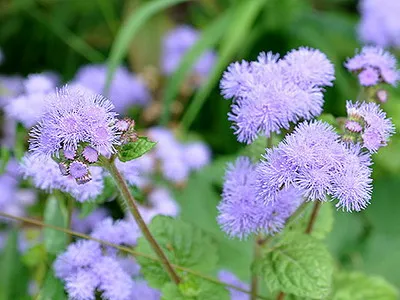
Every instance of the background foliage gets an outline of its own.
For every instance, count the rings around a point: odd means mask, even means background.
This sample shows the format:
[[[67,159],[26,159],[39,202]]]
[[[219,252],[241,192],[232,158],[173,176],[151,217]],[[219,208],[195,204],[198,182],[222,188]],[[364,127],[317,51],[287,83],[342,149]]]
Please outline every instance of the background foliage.
[[[200,0],[196,1],[148,0],[85,0],[0,0],[0,45],[6,58],[0,73],[25,75],[52,69],[59,73],[65,81],[70,80],[80,66],[92,62],[109,62],[111,79],[113,69],[122,62],[127,63],[136,73],[142,73],[159,64],[161,38],[167,30],[180,23],[189,23],[204,31],[201,39],[186,56],[177,72],[164,83],[165,91],[162,97],[162,123],[178,128],[180,134],[185,135],[189,129],[199,135],[212,146],[215,159],[214,163],[191,177],[184,190],[177,193],[176,198],[182,207],[182,218],[193,223],[211,234],[219,244],[221,266],[232,270],[243,279],[248,279],[252,251],[251,242],[239,242],[227,239],[217,226],[215,219],[225,162],[242,148],[236,141],[226,117],[230,104],[219,95],[218,82],[222,72],[231,61],[241,59],[254,59],[260,51],[271,51],[283,54],[292,48],[303,45],[318,48],[334,62],[336,69],[336,80],[334,88],[329,88],[326,94],[325,112],[338,116],[344,115],[344,104],[347,99],[354,99],[358,91],[356,81],[343,67],[343,61],[361,45],[357,42],[356,29],[358,17],[356,0]],[[400,289],[400,236],[398,232],[398,215],[400,204],[397,198],[400,193],[400,137],[397,133],[388,147],[384,148],[375,159],[373,200],[368,209],[359,213],[349,213],[335,212],[333,230],[326,238],[340,268],[381,275]],[[181,117],[171,118],[170,107],[177,94],[179,87],[199,53],[209,47],[215,48],[218,53],[218,60],[206,83],[196,92],[187,105]],[[400,89],[391,91],[389,102],[383,106],[398,128],[400,127]],[[24,268],[13,255],[12,242],[3,252],[1,261],[15,262],[14,268]],[[1,278],[0,283],[12,282],[13,278]],[[11,265],[1,264],[0,274]],[[48,277],[45,282],[51,282],[55,278]],[[53,294],[61,292],[54,286]],[[50,200],[47,205],[58,205]],[[1,293],[8,292],[0,286]],[[52,234],[50,229],[45,234]]]

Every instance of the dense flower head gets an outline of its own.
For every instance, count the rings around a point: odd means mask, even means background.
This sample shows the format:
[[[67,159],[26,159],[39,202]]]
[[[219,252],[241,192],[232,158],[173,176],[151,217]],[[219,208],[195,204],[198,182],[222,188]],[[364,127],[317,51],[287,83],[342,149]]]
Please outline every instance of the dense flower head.
[[[318,50],[306,47],[301,47],[298,49],[292,50],[285,56],[281,62],[283,66],[283,72],[288,81],[294,82],[300,86],[305,88],[315,86],[333,86],[332,82],[335,78],[334,73],[334,66],[330,61],[325,54]]]
[[[195,29],[187,25],[183,25],[174,29],[167,33],[163,40],[162,50],[161,65],[162,72],[168,75],[173,73],[178,67],[183,57],[197,41],[199,38],[199,32]],[[207,50],[199,57],[193,68],[194,74],[203,77],[207,76],[216,62],[216,56],[214,52],[210,50]]]
[[[79,232],[84,233],[86,234],[91,232],[97,224],[103,220],[108,216],[108,212],[105,208],[99,207],[85,217],[81,217],[79,211],[75,210],[72,215],[71,224],[71,228],[76,231]]]
[[[88,240],[79,240],[69,245],[66,251],[58,255],[53,265],[56,276],[65,282],[65,289],[70,299],[96,299],[96,295],[101,295],[101,299],[110,300],[153,299],[159,299],[159,292],[150,288],[144,281],[134,281],[133,276],[139,276],[139,267],[132,257],[127,257],[120,254],[113,248],[114,251],[110,251],[110,247],[105,247],[94,241]],[[132,239],[138,238],[132,236],[132,228],[135,232],[135,224],[120,220],[115,222],[109,218],[102,221],[91,234],[93,237],[117,244],[133,245]]]
[[[242,289],[247,290],[249,289],[249,285],[239,280],[234,274],[230,272],[225,270],[221,270],[218,274],[218,279],[225,283],[233,285]],[[234,300],[246,300],[249,298],[248,294],[242,292],[231,288],[228,288],[230,293],[231,298],[229,299]]]
[[[92,200],[102,193],[104,187],[103,176],[103,172],[101,167],[90,166],[89,169],[91,176],[91,181],[83,185],[79,185],[71,175],[63,176],[60,171],[60,169],[56,162],[49,156],[37,154],[26,154],[22,159],[20,167],[20,171],[24,178],[31,178],[32,181],[35,187],[47,191],[51,191],[55,189],[70,193],[77,201],[82,202]]]
[[[369,155],[361,151],[358,144],[347,144],[341,141],[339,137],[331,126],[320,121],[303,122],[276,147],[272,149],[268,149],[263,160],[257,168],[257,199],[266,203],[278,201],[282,190],[293,187],[307,200],[326,201],[326,197],[329,195],[339,200],[338,207],[342,207],[350,211],[364,209],[371,199],[371,163]],[[358,177],[357,172],[364,175]]]
[[[228,99],[233,97],[233,102],[231,106],[231,111],[228,115],[228,119],[233,122],[232,126],[239,142],[252,143],[260,133],[268,137],[273,131],[279,133],[281,129],[288,129],[291,122],[296,122],[302,119],[310,119],[322,113],[323,97],[322,90],[323,86],[330,86],[334,76],[334,69],[332,64],[323,53],[317,50],[306,48],[300,48],[289,53],[281,60],[270,52],[260,54],[257,61],[249,62],[244,61],[231,64],[223,75],[220,85],[223,96]]]
[[[347,101],[346,107],[350,122],[353,122],[357,124],[361,127],[360,134],[362,145],[372,153],[377,152],[379,148],[386,146],[390,137],[395,131],[395,129],[391,119],[386,117],[386,113],[382,110],[378,104],[374,103],[358,103],[360,102],[352,103],[351,101]]]
[[[293,188],[290,188],[280,191],[277,197],[277,201],[268,203],[259,200],[256,193],[257,175],[256,170],[257,166],[251,162],[249,158],[245,157],[239,157],[234,164],[229,165],[225,175],[221,204],[218,205],[219,215],[217,219],[223,231],[232,237],[245,238],[252,233],[263,232],[267,234],[273,234],[282,230],[288,217],[295,211],[302,201],[300,193]]]
[[[400,12],[400,2],[396,0],[360,0],[360,6],[361,20],[359,25],[358,32],[361,40],[366,43],[369,43],[384,47],[400,47],[400,38],[399,34],[400,30],[400,23],[398,19],[398,16]]]
[[[357,73],[361,85],[366,86],[372,86],[382,82],[387,83],[395,86],[400,77],[400,74],[397,68],[397,63],[396,59],[392,54],[377,46],[364,46],[361,51],[352,58],[350,58],[346,61],[345,65],[348,70]]]
[[[98,151],[113,153],[118,142],[118,136],[114,124],[116,120],[114,111],[112,112],[113,106],[110,101],[85,89],[66,86],[56,92],[49,95],[46,99],[45,111],[38,125],[35,126],[31,132],[30,151],[41,154],[60,156],[61,150],[77,151],[79,146],[84,143],[89,145]]]

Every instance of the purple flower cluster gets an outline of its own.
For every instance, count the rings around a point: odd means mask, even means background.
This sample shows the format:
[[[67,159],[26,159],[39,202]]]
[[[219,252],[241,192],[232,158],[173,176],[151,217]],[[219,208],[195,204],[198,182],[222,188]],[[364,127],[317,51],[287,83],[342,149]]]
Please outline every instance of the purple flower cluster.
[[[138,276],[139,266],[134,262],[133,258],[123,257],[116,251],[111,251],[110,247],[103,248],[99,243],[88,240],[81,240],[69,245],[66,251],[58,256],[53,266],[57,277],[61,279],[65,282],[65,290],[67,291],[69,298],[79,300],[96,299],[96,293],[100,293],[102,298],[108,300],[120,300],[143,299],[142,296],[146,295],[147,299],[159,299],[159,292],[148,287],[146,283],[142,281],[134,281],[132,276]],[[137,232],[133,223],[122,221],[113,222],[111,219],[106,219],[97,225],[92,234],[93,237],[119,245],[126,245],[131,246],[136,244]]]
[[[200,142],[195,142],[183,144],[176,139],[173,133],[169,129],[160,127],[154,127],[149,130],[149,136],[158,143],[153,154],[155,159],[159,161],[162,174],[168,180],[177,183],[185,181],[188,177],[191,171],[197,170],[203,167],[209,163],[211,159],[211,151],[206,145]]]
[[[178,216],[180,212],[180,208],[179,206],[168,189],[161,187],[155,187],[149,194],[147,200],[146,206],[139,205],[139,209],[142,215],[142,216],[146,223],[150,223],[153,217],[157,215],[164,215],[174,217]]]
[[[324,86],[331,86],[334,79],[334,67],[325,54],[318,50],[302,47],[288,53],[283,59],[279,60],[277,55],[270,53],[261,53],[257,61],[249,62],[245,61],[232,63],[224,74],[220,84],[223,96],[227,99],[233,98],[229,120],[233,122],[233,128],[239,142],[250,143],[254,141],[258,135],[262,134],[268,137],[273,132],[279,132],[283,128],[288,129],[291,122],[297,122],[302,119],[310,119],[318,115],[322,112]]]
[[[115,107],[115,109],[118,113],[123,114],[130,107],[135,105],[142,106],[148,105],[151,97],[150,92],[141,78],[131,73],[124,67],[120,66],[116,70],[110,86],[108,95]],[[106,82],[107,74],[107,65],[94,64],[92,65],[87,65],[80,68],[73,79],[73,83],[81,85],[89,89],[98,94],[103,94]]]
[[[348,101],[346,106],[348,115],[348,119],[345,125],[346,129],[354,135],[352,136],[360,136],[362,141],[362,146],[364,147],[373,153],[377,152],[380,147],[386,146],[390,137],[395,131],[394,126],[390,119],[386,117],[386,113],[382,110],[378,104],[374,103],[353,103]]]
[[[253,164],[248,157],[239,157],[234,164],[229,165],[225,175],[222,197],[222,201],[218,206],[219,214],[217,220],[221,227],[229,236],[243,239],[253,233],[263,232],[270,236],[282,230],[288,217],[293,213],[302,202],[301,194],[293,187],[284,188],[276,194],[276,201],[266,202],[257,198],[257,172],[256,174],[257,165]]]
[[[313,200],[326,201],[327,194],[339,200],[336,206],[349,211],[359,211],[367,206],[370,202],[372,189],[371,168],[372,163],[368,154],[362,152],[359,144],[347,144],[341,141],[339,136],[330,125],[319,121],[303,122],[276,147],[272,149],[267,149],[264,159],[257,168],[257,199],[266,203],[279,201],[281,191],[291,187],[295,188],[307,200]]]
[[[78,210],[75,210],[72,215],[71,226],[71,228],[75,231],[87,234],[91,232],[95,227],[95,226],[108,216],[108,212],[105,208],[99,207],[89,214],[83,218],[80,217],[80,214]]]
[[[31,178],[34,185],[38,188],[47,191],[51,191],[55,189],[70,193],[77,201],[81,202],[93,200],[102,193],[104,185],[103,178],[103,172],[101,168],[92,166],[88,167],[92,180],[84,185],[78,184],[72,175],[64,176],[60,173],[60,169],[56,162],[49,156],[43,155],[26,154],[21,161],[20,170],[22,175],[26,178]]]
[[[31,74],[23,81],[24,93],[13,99],[11,99],[4,109],[7,116],[23,124],[25,128],[30,128],[39,121],[45,110],[46,104],[45,99],[47,95],[55,90],[58,81],[56,75],[49,73],[44,73],[40,74]]]
[[[183,57],[197,41],[199,38],[199,32],[195,29],[187,25],[182,25],[167,33],[163,40],[162,51],[161,66],[162,72],[168,75],[173,73],[178,67]],[[215,64],[216,59],[216,55],[213,51],[209,50],[201,55],[193,68],[193,74],[202,77],[206,77]]]
[[[352,58],[348,59],[345,65],[349,71],[357,73],[359,81],[362,86],[374,86],[380,83],[386,83],[395,86],[400,78],[400,74],[397,68],[397,60],[393,55],[383,49],[383,48],[371,46],[366,46],[357,54]]]
[[[400,47],[400,23],[398,16],[400,13],[400,2],[396,0],[360,0],[360,7],[361,19],[358,30],[361,40],[366,43],[370,43],[384,47]]]
[[[11,100],[19,95],[24,92],[23,80],[21,77],[17,76],[8,76],[0,75],[0,107],[3,107],[8,104]]]

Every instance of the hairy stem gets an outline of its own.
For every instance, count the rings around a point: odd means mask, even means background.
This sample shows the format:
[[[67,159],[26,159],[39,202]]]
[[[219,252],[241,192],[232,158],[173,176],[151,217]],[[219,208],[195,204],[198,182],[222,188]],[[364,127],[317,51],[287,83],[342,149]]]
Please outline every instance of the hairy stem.
[[[317,218],[317,216],[321,206],[321,202],[320,201],[316,201],[314,205],[314,207],[310,218],[306,229],[305,232],[306,234],[310,234],[312,232],[315,222]]]
[[[282,292],[280,292],[277,297],[277,300],[284,300],[285,296],[286,295]]]
[[[171,265],[167,257],[157,242],[152,235],[141,215],[134,199],[130,192],[126,183],[121,174],[116,167],[113,158],[107,161],[103,160],[103,164],[105,168],[109,171],[112,177],[113,177],[125,203],[129,209],[136,222],[141,230],[143,235],[149,243],[156,254],[160,259],[166,271],[169,275],[172,281],[176,284],[180,284],[180,279],[175,271]]]

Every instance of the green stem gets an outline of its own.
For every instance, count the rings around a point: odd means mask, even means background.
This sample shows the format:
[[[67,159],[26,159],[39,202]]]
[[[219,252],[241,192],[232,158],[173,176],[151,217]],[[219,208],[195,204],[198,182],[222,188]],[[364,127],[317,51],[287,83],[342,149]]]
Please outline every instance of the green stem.
[[[158,257],[159,257],[166,271],[169,275],[172,281],[176,284],[180,284],[180,279],[175,271],[171,265],[167,257],[157,242],[152,235],[141,215],[134,199],[130,192],[128,187],[126,183],[121,174],[116,167],[114,162],[114,158],[107,160],[103,158],[102,161],[105,168],[109,171],[111,175],[114,179],[119,190],[122,196],[123,201],[127,206],[139,227],[143,235],[149,243]]]
[[[257,263],[257,261],[260,255],[262,242],[263,238],[261,234],[259,234],[255,237],[254,244],[254,249],[253,264]],[[258,285],[258,277],[256,273],[252,270],[251,286],[251,290],[250,299],[253,300],[257,299]]]

